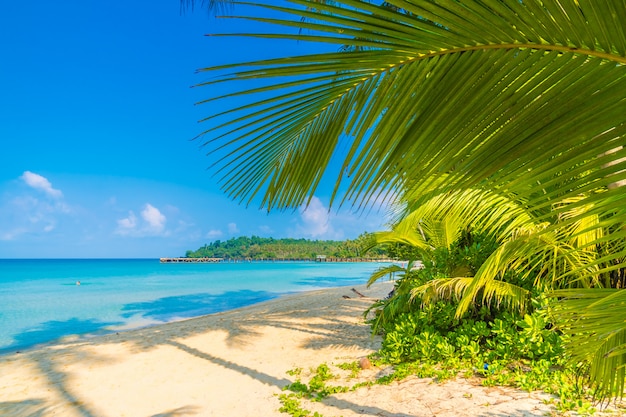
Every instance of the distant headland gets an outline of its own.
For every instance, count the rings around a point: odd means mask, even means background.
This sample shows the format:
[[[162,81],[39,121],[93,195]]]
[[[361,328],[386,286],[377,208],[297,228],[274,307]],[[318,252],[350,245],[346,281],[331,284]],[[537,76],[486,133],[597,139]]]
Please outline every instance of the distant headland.
[[[188,250],[184,257],[160,258],[161,262],[207,262],[270,261],[303,261],[326,262],[363,262],[387,260],[391,257],[388,252],[388,248],[384,246],[371,248],[366,251],[364,248],[369,248],[372,237],[371,233],[364,233],[354,240],[335,241],[331,240],[317,240],[284,238],[280,239],[259,237],[257,236],[232,238],[226,241],[217,240],[195,250]]]

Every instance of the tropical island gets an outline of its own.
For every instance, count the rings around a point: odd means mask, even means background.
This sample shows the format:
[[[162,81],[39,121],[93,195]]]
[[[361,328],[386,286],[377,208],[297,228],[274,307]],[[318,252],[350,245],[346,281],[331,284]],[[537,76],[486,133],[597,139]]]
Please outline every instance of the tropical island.
[[[188,250],[185,255],[186,258],[206,258],[230,260],[305,260],[328,259],[355,260],[374,260],[389,259],[389,253],[395,253],[392,245],[388,250],[387,245],[374,247],[368,250],[367,245],[372,239],[372,234],[365,233],[353,240],[348,239],[343,241],[327,240],[317,240],[286,238],[279,239],[254,236],[242,236],[224,241],[216,240],[195,250]]]

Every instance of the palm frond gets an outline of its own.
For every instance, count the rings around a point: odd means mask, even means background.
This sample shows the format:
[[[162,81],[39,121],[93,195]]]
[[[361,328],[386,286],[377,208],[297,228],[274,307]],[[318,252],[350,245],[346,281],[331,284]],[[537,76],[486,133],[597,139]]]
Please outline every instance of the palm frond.
[[[488,191],[477,189],[467,189],[437,194],[426,200],[424,197],[407,195],[403,198],[410,202],[400,214],[402,220],[394,226],[394,230],[400,229],[404,230],[417,228],[426,219],[451,219],[458,230],[470,229],[479,230],[501,239],[509,236],[517,229],[534,226],[535,222],[532,212],[515,200],[492,191]],[[445,247],[450,245],[439,245]]]
[[[210,14],[215,14],[232,10],[233,0],[180,0],[180,5],[181,13],[184,13],[188,10],[194,11],[197,4],[202,8],[206,9]]]
[[[622,397],[624,393],[624,384],[626,376],[626,327],[623,320],[626,315],[626,291],[622,289],[565,289],[552,292],[551,296],[559,299],[552,304],[551,313],[558,324],[558,329],[569,336],[568,346],[573,361],[586,362],[590,363],[589,373],[591,382],[597,388],[597,397]]]
[[[395,264],[391,264],[391,265],[384,267],[378,269],[373,272],[367,282],[367,287],[369,287],[379,280],[386,277],[393,277],[397,274],[401,274],[406,272],[406,268],[402,268],[401,266]]]
[[[523,311],[530,300],[530,291],[506,282],[502,279],[507,270],[515,273],[520,282],[533,278],[532,286],[540,290],[548,290],[570,285],[577,285],[588,286],[583,278],[593,274],[589,270],[595,271],[592,265],[592,255],[576,250],[549,233],[535,233],[531,230],[524,233],[520,230],[518,235],[500,245],[487,259],[479,269],[463,293],[457,308],[457,317],[461,316],[477,303],[477,298],[482,292],[482,303],[487,304],[494,302],[498,304],[505,303],[512,307]],[[563,281],[565,276],[570,277],[567,281]]]
[[[397,229],[390,231],[384,231],[373,233],[376,243],[376,244],[393,243],[399,243],[404,244],[427,251],[430,251],[434,248],[426,241],[424,236],[419,233],[414,229]]]
[[[452,277],[450,278],[439,278],[433,279],[411,290],[411,299],[419,298],[424,305],[434,303],[439,300],[459,301],[466,289],[472,282],[472,277]]]
[[[363,203],[382,188],[431,192],[440,174],[450,175],[445,187],[466,187],[487,181],[491,188],[502,187],[530,198],[553,199],[562,191],[544,187],[556,176],[582,165],[591,173],[598,173],[598,156],[624,143],[624,89],[626,85],[623,48],[624,27],[604,12],[618,8],[609,0],[581,3],[573,1],[490,1],[482,3],[447,1],[437,3],[392,1],[395,10],[360,1],[351,1],[323,4],[302,0],[283,7],[265,4],[260,7],[293,16],[293,20],[250,17],[268,24],[304,28],[316,34],[249,34],[262,37],[277,37],[345,45],[351,43],[373,48],[365,51],[311,55],[227,66],[242,69],[220,80],[271,79],[277,102],[274,106],[259,105],[259,110],[249,121],[252,127],[266,127],[248,134],[225,128],[232,152],[224,165],[238,168],[224,171],[224,188],[234,198],[249,202],[260,193],[265,195],[261,202],[267,208],[299,206],[317,189],[319,175],[327,168],[330,153],[338,152],[338,137],[348,135],[351,145],[337,179],[337,189],[348,178],[346,197]],[[594,180],[596,188],[608,185],[601,180],[611,174],[624,179],[624,163],[607,167]],[[575,192],[590,184],[586,174],[575,181]],[[293,90],[292,83],[277,80],[297,76],[300,89]],[[248,120],[250,111],[248,106],[234,122]],[[308,167],[286,176],[296,164]],[[591,21],[587,16],[602,16],[601,21]],[[307,100],[307,107],[290,104]],[[335,75],[334,79],[322,82],[318,79]],[[301,22],[301,16],[312,18],[311,22]],[[296,91],[307,91],[306,96],[298,96]],[[261,160],[245,168],[250,160]],[[580,159],[581,151],[589,158]]]

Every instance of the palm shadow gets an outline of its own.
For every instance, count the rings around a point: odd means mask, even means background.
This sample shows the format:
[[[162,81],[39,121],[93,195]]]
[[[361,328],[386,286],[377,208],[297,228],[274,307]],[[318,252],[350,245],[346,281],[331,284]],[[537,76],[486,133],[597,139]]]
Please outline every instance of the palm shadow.
[[[193,406],[182,406],[184,407],[179,407],[175,409],[169,410],[165,412],[156,414],[149,417],[182,417],[184,416],[198,414],[198,408]]]
[[[0,414],[9,417],[13,416],[18,417],[43,417],[49,411],[48,407],[44,405],[44,401],[37,399],[27,399],[29,400],[0,402]]]
[[[117,344],[122,341],[130,345],[136,352],[144,352],[164,346],[174,347],[185,353],[252,378],[264,384],[281,389],[292,381],[256,369],[214,354],[186,343],[183,339],[213,331],[227,332],[227,343],[239,345],[243,343],[254,344],[256,338],[261,336],[264,326],[287,329],[308,335],[302,347],[313,350],[324,346],[369,347],[371,342],[368,326],[360,326],[363,331],[354,335],[354,317],[359,315],[375,300],[371,298],[357,298],[353,293],[351,299],[345,299],[337,292],[337,304],[330,306],[302,303],[309,295],[301,294],[286,298],[280,304],[268,303],[248,307],[248,315],[237,312],[223,312],[206,320],[202,318],[189,322],[176,322],[166,325],[173,331],[163,331],[161,326],[153,326],[133,331],[107,335],[97,339],[97,344]],[[198,295],[178,297],[167,297],[147,303],[134,303],[124,306],[125,315],[138,316],[159,320],[184,317],[185,314],[196,315],[200,312],[207,314],[220,308],[220,297],[228,298],[237,297],[242,306],[276,298],[278,294],[266,292],[240,291],[218,295]],[[90,351],[81,348],[81,344],[66,343],[52,355],[26,355],[42,370],[56,390],[67,402],[78,405],[74,408],[84,417],[96,416],[73,392],[67,376],[56,361],[55,355],[73,355],[78,363],[108,361],[112,358],[99,357]],[[113,323],[104,323],[73,319],[65,323],[49,322],[41,335],[42,340],[45,332],[67,328],[74,329],[63,334],[75,334],[77,328],[96,332]],[[167,411],[155,416],[179,416],[195,414],[195,409],[191,406]],[[324,320],[305,320],[311,317],[324,317]],[[327,314],[331,308],[334,315]],[[346,322],[346,316],[353,319]]]
[[[214,314],[209,320],[201,316],[190,322],[181,323],[177,322],[167,324],[176,332],[163,332],[157,327],[149,327],[141,330],[132,337],[125,339],[132,342],[138,350],[150,350],[166,344],[199,334],[217,330],[227,333],[226,343],[232,347],[254,344],[255,339],[262,335],[259,329],[268,328],[277,328],[302,333],[309,336],[300,348],[315,350],[326,347],[363,348],[368,349],[372,347],[373,340],[368,326],[363,326],[362,314],[376,299],[368,297],[359,297],[347,290],[348,299],[338,295],[336,303],[330,306],[301,302],[310,293],[294,294],[286,297],[278,304],[261,302],[271,300],[285,294],[243,290],[223,293],[219,295],[205,294],[164,298],[149,302],[127,304],[123,309],[128,317],[138,315],[145,318],[167,321]],[[223,311],[222,306],[226,304],[232,309],[233,303],[237,303],[237,308],[251,308],[250,313],[242,315],[240,311]],[[323,320],[309,320],[310,317],[323,317]],[[359,291],[367,293],[368,290],[361,286]],[[354,323],[355,315],[360,323]],[[353,319],[346,322],[346,317]],[[175,337],[168,334],[175,333]]]
[[[311,303],[303,306],[297,297],[283,300],[280,305],[269,303],[257,309],[254,314],[232,320],[225,317],[229,331],[229,342],[233,345],[241,343],[243,337],[250,337],[250,329],[258,329],[264,327],[272,327],[302,333],[307,336],[300,348],[314,350],[326,348],[370,349],[373,341],[369,327],[365,325],[364,311],[376,300],[368,297],[360,298],[350,293],[349,299],[338,296],[335,304],[330,306]],[[318,320],[308,320],[312,317],[323,318]]]
[[[88,337],[113,333],[107,327],[122,324],[118,322],[103,322],[90,319],[86,320],[73,318],[65,321],[52,320],[41,324],[38,328],[25,331],[15,336],[13,343],[7,347],[0,349],[0,354],[8,353],[17,349],[26,349],[58,343],[65,343],[56,347],[56,354],[69,357],[77,361],[87,361],[92,363],[103,362],[109,363],[110,359],[98,357],[76,348],[72,342],[77,340],[61,340],[66,337],[74,336],[80,341],[88,335]],[[67,375],[56,362],[54,355],[34,355],[35,351],[27,350],[22,354],[40,369],[41,373],[46,376],[52,388],[66,401],[74,405],[74,410],[84,417],[94,417],[98,414],[93,413],[72,391],[67,382]],[[15,404],[7,403],[0,403],[0,414],[28,417],[36,417],[46,415],[49,405],[40,400],[26,400]]]
[[[476,417],[542,417],[546,416],[546,412],[538,411],[534,412],[526,410],[514,410],[508,411],[504,412],[486,412],[479,415]]]
[[[392,413],[390,411],[379,408],[380,407],[359,404],[339,398],[336,396],[331,396],[321,400],[325,405],[340,410],[347,410],[358,411],[359,415],[395,417],[415,417],[417,414],[409,414],[404,412]],[[503,412],[489,412],[489,411],[476,415],[476,417],[541,417],[546,415],[545,412],[540,410],[534,411],[520,409],[512,410],[514,409]],[[432,415],[439,414],[437,413],[433,413]],[[417,415],[424,415],[423,413]]]
[[[108,327],[121,324],[121,322],[104,322],[91,319],[84,320],[77,318],[70,318],[72,319],[62,321],[54,320],[42,323],[38,328],[25,330],[14,337],[14,341],[10,345],[0,348],[0,354],[4,354],[34,347],[40,345],[58,343],[63,337],[72,336],[82,337],[86,335],[93,336],[106,334],[111,332]]]
[[[171,321],[175,319],[197,317],[239,308],[269,300],[279,297],[281,294],[272,292],[262,291],[241,290],[237,291],[230,291],[219,294],[206,293],[164,297],[153,301],[131,303],[122,307],[122,317],[127,318],[137,316],[165,322]]]

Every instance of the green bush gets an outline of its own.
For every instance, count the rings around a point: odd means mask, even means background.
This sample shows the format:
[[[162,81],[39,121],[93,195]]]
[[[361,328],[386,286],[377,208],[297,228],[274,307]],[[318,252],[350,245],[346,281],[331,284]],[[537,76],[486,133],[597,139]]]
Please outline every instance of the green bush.
[[[500,312],[491,322],[485,322],[474,319],[454,319],[455,307],[451,303],[440,301],[420,310],[402,314],[392,323],[387,323],[380,356],[387,362],[393,364],[416,360],[441,361],[453,357],[478,362],[528,360],[532,361],[545,360],[559,362],[564,353],[560,335],[551,329],[542,309],[523,316],[508,312]]]

